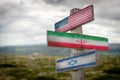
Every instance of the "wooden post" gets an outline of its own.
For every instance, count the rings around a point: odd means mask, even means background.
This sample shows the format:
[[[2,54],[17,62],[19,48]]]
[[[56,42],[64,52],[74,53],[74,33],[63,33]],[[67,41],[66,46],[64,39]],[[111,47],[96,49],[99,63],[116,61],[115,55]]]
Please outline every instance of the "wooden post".
[[[84,69],[80,69],[78,70],[74,70],[72,73],[73,80],[85,80],[85,76]],[[78,49],[72,49],[72,55],[71,53],[72,56],[84,53],[84,49],[82,48]],[[82,34],[83,34],[82,30],[82,26],[79,27],[73,30],[71,30],[71,33]],[[73,8],[70,12],[70,16],[71,15],[78,11],[79,10],[81,10],[77,8]]]

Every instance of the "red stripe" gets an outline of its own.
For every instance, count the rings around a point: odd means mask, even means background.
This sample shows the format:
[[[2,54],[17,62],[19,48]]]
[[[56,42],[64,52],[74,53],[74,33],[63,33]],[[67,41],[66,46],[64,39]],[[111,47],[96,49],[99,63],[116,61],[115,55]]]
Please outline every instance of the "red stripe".
[[[58,47],[71,48],[78,49],[82,48],[87,49],[94,49],[99,50],[108,51],[110,49],[108,48],[110,47],[106,46],[92,45],[80,44],[67,43],[63,42],[58,42],[48,41],[48,46]]]
[[[84,48],[88,49],[92,49],[101,50],[108,51],[109,49],[109,47],[107,46],[103,46],[91,45],[84,45]]]

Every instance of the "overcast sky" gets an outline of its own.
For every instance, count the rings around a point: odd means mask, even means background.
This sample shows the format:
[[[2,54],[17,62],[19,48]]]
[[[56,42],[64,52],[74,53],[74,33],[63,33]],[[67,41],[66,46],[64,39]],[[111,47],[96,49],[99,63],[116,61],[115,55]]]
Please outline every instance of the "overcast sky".
[[[46,31],[49,30],[55,31],[54,30],[54,24],[60,20],[68,16],[69,16],[70,10],[70,9],[75,8],[82,8],[88,5],[93,4],[94,6],[94,10],[95,20],[91,22],[84,25],[83,26],[83,33],[89,35],[97,36],[106,37],[109,39],[109,43],[120,43],[120,0],[0,0],[0,46],[16,45],[20,45],[39,44],[46,44]]]

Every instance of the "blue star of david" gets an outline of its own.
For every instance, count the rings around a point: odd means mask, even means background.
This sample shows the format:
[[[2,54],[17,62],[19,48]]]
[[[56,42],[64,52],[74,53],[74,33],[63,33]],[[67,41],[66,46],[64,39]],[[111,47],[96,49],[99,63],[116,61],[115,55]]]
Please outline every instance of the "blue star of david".
[[[68,65],[71,66],[75,65],[76,63],[77,65],[77,60],[73,59],[73,60],[68,61]]]

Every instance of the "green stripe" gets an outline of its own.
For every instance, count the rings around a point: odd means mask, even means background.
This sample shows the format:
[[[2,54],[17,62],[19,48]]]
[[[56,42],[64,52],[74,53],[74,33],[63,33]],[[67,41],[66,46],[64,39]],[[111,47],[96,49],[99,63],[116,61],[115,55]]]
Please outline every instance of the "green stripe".
[[[107,38],[94,36],[84,35],[75,34],[71,33],[59,32],[47,31],[48,36],[56,36],[63,37],[76,38],[81,39],[94,40],[101,41],[108,42],[108,39]]]

